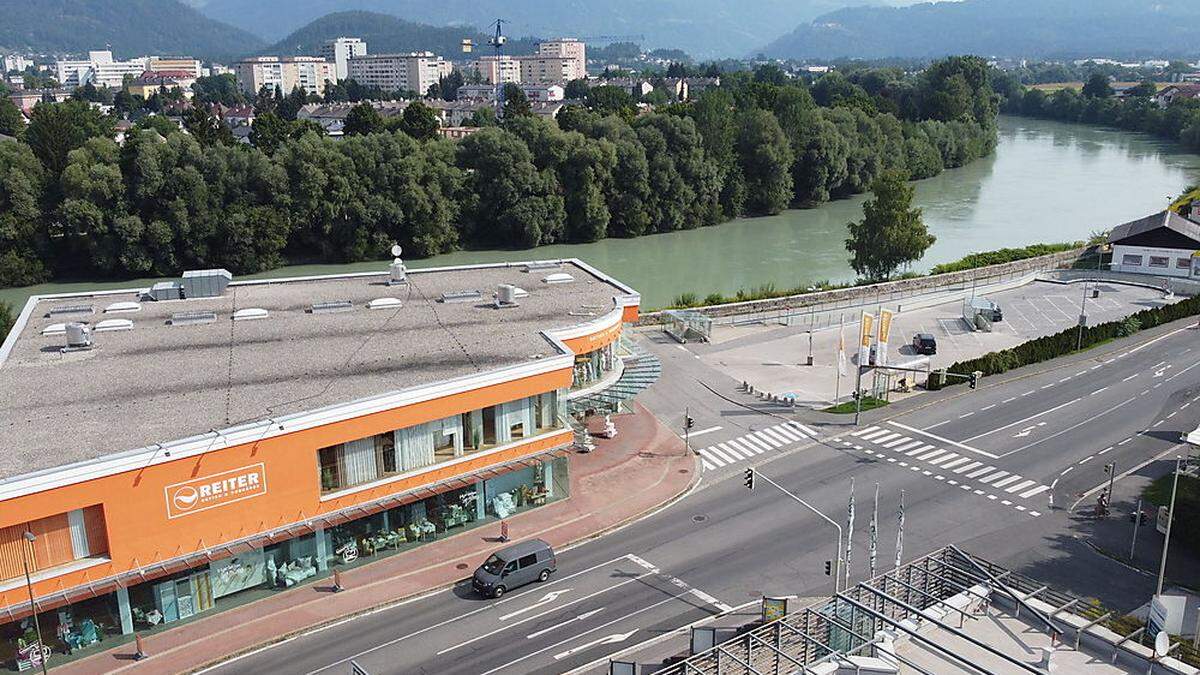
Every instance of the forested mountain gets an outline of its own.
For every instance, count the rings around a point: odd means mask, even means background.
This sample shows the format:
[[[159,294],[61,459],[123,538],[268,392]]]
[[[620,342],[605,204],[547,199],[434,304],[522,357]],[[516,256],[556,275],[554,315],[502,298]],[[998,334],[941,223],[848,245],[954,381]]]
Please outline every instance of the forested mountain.
[[[822,16],[769,44],[762,52],[776,58],[834,58],[936,57],[948,54],[973,53],[999,57],[1188,56],[1200,54],[1196,28],[1200,15],[1200,3],[1195,0],[967,0],[897,8],[861,7],[842,9]]]
[[[268,54],[318,54],[324,41],[341,36],[351,36],[361,38],[367,42],[369,52],[377,54],[428,50],[448,58],[461,58],[461,41],[465,38],[473,38],[479,54],[492,53],[486,46],[487,36],[470,27],[433,26],[406,21],[390,15],[364,11],[348,11],[330,14],[316,20],[261,51]],[[505,53],[514,54],[531,53],[535,46],[532,40],[525,39],[512,39],[507,44]]]
[[[410,21],[436,25],[462,25],[484,27],[501,17],[509,22],[505,31],[516,36],[556,36],[643,35],[642,46],[679,48],[699,57],[738,56],[770,40],[790,27],[829,11],[851,5],[908,5],[914,0],[605,0],[601,2],[582,0],[445,0],[436,3],[417,0],[200,0],[188,0],[207,15],[275,40],[326,14],[347,10],[365,10],[390,14]]]
[[[209,18],[179,0],[0,0],[0,51],[24,53],[81,53],[110,46],[118,58],[150,54],[183,55],[222,60],[255,51],[262,46],[263,40],[245,31]]]

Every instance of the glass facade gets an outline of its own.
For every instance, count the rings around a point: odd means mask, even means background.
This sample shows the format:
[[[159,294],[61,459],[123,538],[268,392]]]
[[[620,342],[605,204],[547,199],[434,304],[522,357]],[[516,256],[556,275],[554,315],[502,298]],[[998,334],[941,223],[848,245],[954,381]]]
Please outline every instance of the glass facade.
[[[568,459],[556,458],[534,466],[480,480],[470,485],[251,551],[39,614],[42,636],[49,666],[132,641],[134,633],[151,634],[285,590],[328,577],[334,569],[346,570],[387,557],[565,498],[569,495]],[[16,671],[35,669],[38,644],[31,617],[0,626],[0,666]],[[540,429],[540,416],[530,423]]]
[[[320,449],[318,453],[321,493],[330,493],[443,463],[563,427],[558,392],[549,392],[477,410]]]
[[[601,380],[604,376],[615,368],[617,362],[616,349],[616,343],[614,342],[591,352],[576,355],[574,365],[574,375],[572,389],[583,389]]]

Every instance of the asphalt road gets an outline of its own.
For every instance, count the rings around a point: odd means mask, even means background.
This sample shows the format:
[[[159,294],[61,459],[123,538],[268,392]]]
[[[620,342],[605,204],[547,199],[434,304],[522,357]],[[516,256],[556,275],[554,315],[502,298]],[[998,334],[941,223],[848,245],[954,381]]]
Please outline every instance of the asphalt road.
[[[560,554],[558,575],[493,602],[460,587],[347,621],[217,667],[219,673],[348,673],[351,658],[370,673],[559,673],[763,594],[815,596],[833,591],[823,564],[836,556],[834,528],[764,484],[749,492],[741,483],[742,470],[751,465],[844,524],[851,478],[855,480],[857,507],[850,574],[856,580],[868,575],[867,537],[875,484],[880,488],[878,567],[891,566],[895,555],[897,505],[903,490],[905,507],[904,558],[909,559],[949,543],[1126,610],[1145,600],[1147,581],[1090,550],[1074,537],[1079,517],[1066,509],[1106,480],[1103,464],[1116,461],[1118,473],[1172,450],[1180,435],[1200,424],[1199,333],[1172,326],[1039,367],[985,380],[978,390],[956,387],[914,398],[865,416],[862,427],[820,413],[801,413],[793,420],[752,410],[753,399],[739,396],[733,383],[672,344],[652,346],[664,361],[664,378],[642,399],[668,422],[686,407],[696,420],[694,447],[725,449],[721,467],[709,462],[698,490],[668,508],[616,532]]]

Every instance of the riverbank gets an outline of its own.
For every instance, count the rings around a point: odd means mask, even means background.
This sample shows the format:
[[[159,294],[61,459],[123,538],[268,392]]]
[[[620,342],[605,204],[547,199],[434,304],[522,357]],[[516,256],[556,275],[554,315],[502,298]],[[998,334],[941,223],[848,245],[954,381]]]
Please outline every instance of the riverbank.
[[[1000,143],[994,155],[917,183],[916,205],[923,209],[926,222],[938,241],[912,271],[922,272],[977,251],[1071,239],[1086,240],[1092,233],[1164,208],[1169,197],[1200,181],[1200,157],[1164,140],[1142,134],[1041,120],[1000,116]],[[665,307],[680,293],[733,295],[737,290],[772,284],[779,288],[806,286],[822,281],[845,282],[854,280],[844,248],[845,223],[861,217],[861,196],[806,210],[790,210],[776,216],[739,219],[713,227],[574,245],[553,245],[523,250],[460,251],[407,262],[412,268],[575,256],[626,281],[642,293],[645,308]],[[19,309],[29,295],[87,289],[144,287],[159,279],[138,279],[118,282],[57,283],[0,290],[0,299]],[[387,260],[351,264],[288,266],[255,277],[279,277],[385,269]]]

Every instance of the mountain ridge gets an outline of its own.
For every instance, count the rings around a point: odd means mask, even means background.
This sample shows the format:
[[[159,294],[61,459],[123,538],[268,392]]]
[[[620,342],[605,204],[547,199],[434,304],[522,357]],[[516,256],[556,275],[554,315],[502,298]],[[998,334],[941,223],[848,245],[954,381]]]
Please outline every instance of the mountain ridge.
[[[110,45],[118,59],[151,54],[194,56],[203,59],[224,60],[257,50],[264,44],[262,39],[251,33],[208,17],[192,7],[176,0],[0,0],[0,48],[7,52],[28,53],[78,54]]]
[[[966,0],[934,4],[924,3],[901,8],[862,7],[841,9],[823,15],[764,46],[761,53],[773,58],[931,58],[958,53],[972,53],[995,57],[1050,58],[1054,57],[1194,55],[1200,53],[1200,42],[1195,37],[1194,22],[1200,19],[1200,3],[1177,0],[1089,0],[1086,4],[1073,0]]]

